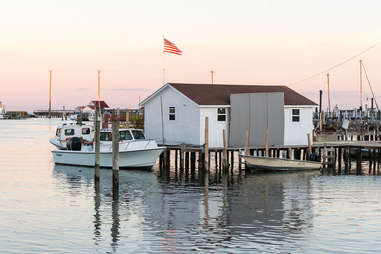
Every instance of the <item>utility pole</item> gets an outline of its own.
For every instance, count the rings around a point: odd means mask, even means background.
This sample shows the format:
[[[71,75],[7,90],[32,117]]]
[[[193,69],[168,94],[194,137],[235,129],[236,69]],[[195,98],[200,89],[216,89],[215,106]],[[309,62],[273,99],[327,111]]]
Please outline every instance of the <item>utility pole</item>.
[[[211,83],[213,86],[214,82],[214,71],[212,70],[210,71],[211,75]]]
[[[330,109],[331,111],[330,104],[330,84],[329,73],[327,73],[327,78],[328,92],[328,110],[329,114],[331,112]]]
[[[51,94],[52,86],[52,70],[49,70],[50,81],[49,84],[49,105],[48,116],[50,120],[51,117],[51,98],[52,92]]]
[[[101,101],[100,92],[100,76],[101,70],[96,71],[98,72],[98,105],[100,111],[100,99]]]

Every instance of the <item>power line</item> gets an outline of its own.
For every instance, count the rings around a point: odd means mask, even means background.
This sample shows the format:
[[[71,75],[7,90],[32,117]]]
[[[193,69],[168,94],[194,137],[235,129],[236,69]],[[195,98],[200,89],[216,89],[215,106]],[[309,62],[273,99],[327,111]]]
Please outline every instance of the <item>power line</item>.
[[[365,53],[381,44],[381,41],[380,41],[376,43],[362,51],[348,58],[343,61],[336,64],[324,70],[314,74],[302,79],[289,83],[289,85],[294,85],[310,79],[320,75],[325,74],[330,71],[352,60],[364,54]]]

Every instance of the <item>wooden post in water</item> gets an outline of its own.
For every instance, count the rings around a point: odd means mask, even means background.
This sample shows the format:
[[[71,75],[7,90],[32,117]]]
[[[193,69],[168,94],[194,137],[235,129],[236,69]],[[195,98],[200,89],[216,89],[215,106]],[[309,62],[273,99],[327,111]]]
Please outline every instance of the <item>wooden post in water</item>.
[[[189,172],[189,166],[190,152],[185,152],[185,174],[186,178],[188,178]]]
[[[246,130],[245,133],[245,155],[249,155],[250,151],[249,153],[249,137],[248,130]]]
[[[118,199],[119,195],[119,120],[116,114],[113,111],[112,120],[112,153],[113,163],[112,161],[113,169],[113,198],[114,200]]]
[[[227,146],[226,135],[226,131],[227,130],[223,129],[223,143],[224,147],[223,152],[223,169],[225,172],[228,168],[228,163]]]
[[[308,145],[308,155],[309,157],[312,153],[312,149],[311,140],[310,133],[307,133]]]
[[[209,130],[208,117],[205,117],[205,150],[204,167],[205,171],[209,171]]]
[[[234,166],[234,150],[232,150],[231,153],[231,173],[233,176]]]
[[[356,175],[361,175],[362,173],[362,152],[361,147],[358,147],[357,152],[356,168]]]
[[[174,150],[175,154],[175,170],[179,169],[178,168],[178,150],[176,149]]]
[[[349,173],[349,162],[350,164],[349,155],[350,157],[349,153],[350,151],[348,147],[345,147],[344,150],[344,173],[345,175]]]
[[[94,178],[96,186],[98,183],[99,185],[100,177],[100,118],[99,109],[100,108],[96,107],[95,124],[95,169]]]
[[[190,155],[190,163],[191,173],[191,177],[193,180],[195,176],[196,162],[196,154],[195,152],[191,152]]]
[[[265,133],[265,156],[268,157],[269,155],[269,141],[268,132],[268,128],[266,128]]]
[[[342,149],[343,148],[339,147],[337,149],[337,160],[338,164],[337,162],[338,165],[337,174],[341,175],[342,167]]]
[[[184,169],[184,152],[183,145],[180,150],[180,171],[181,173]]]

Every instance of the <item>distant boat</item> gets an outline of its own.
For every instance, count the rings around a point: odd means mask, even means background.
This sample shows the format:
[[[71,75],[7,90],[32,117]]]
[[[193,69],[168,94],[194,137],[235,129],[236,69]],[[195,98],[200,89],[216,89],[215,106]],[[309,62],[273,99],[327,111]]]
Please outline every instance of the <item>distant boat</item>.
[[[289,171],[310,170],[319,170],[322,166],[321,162],[312,161],[298,160],[294,160],[282,158],[265,157],[245,155],[246,156],[242,156],[245,160],[245,162],[248,168],[263,170],[280,171]]]

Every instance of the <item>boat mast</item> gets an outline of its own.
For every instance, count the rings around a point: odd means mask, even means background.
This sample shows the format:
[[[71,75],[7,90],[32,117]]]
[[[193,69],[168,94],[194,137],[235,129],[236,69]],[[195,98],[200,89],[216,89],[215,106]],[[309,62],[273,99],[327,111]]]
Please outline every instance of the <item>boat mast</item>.
[[[50,79],[49,86],[49,105],[48,116],[49,120],[51,117],[51,96],[52,92],[51,94],[52,86],[52,70],[49,70]]]
[[[363,95],[362,80],[362,60],[360,60],[360,118],[362,118],[362,107],[363,103],[362,101]]]

